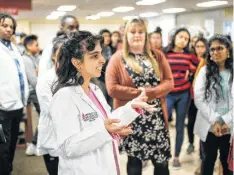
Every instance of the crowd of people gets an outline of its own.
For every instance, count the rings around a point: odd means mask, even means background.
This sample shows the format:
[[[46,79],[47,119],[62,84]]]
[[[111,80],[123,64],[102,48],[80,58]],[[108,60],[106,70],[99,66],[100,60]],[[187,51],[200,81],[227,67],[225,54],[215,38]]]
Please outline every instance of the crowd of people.
[[[230,37],[217,33],[208,40],[201,35],[191,36],[189,30],[184,27],[176,28],[166,47],[163,47],[161,27],[157,27],[155,31],[148,33],[145,21],[140,18],[131,19],[118,30],[111,32],[107,29],[101,30],[98,35],[79,30],[80,24],[74,15],[66,15],[61,18],[60,27],[53,40],[41,53],[37,35],[21,34],[22,43],[15,45],[12,40],[12,36],[16,33],[17,21],[7,13],[0,13],[0,125],[2,129],[0,133],[4,139],[0,142],[0,175],[10,175],[13,169],[13,162],[19,130],[19,124],[22,118],[24,107],[29,104],[33,104],[38,114],[39,122],[35,133],[25,152],[28,155],[43,156],[47,170],[49,175],[120,175],[119,151],[127,153],[127,175],[141,175],[144,164],[151,159],[154,169],[154,175],[169,175],[169,160],[172,159],[172,168],[177,169],[184,168],[179,159],[184,138],[185,121],[188,117],[187,131],[189,140],[188,154],[194,152],[195,146],[199,146],[201,163],[194,174],[198,175],[213,175],[215,163],[218,155],[222,166],[223,175],[231,175],[233,171],[233,155],[232,151],[233,143],[233,47]],[[171,152],[169,129],[169,122],[176,120],[176,135],[173,156]],[[194,133],[200,138],[200,145],[194,145]]]

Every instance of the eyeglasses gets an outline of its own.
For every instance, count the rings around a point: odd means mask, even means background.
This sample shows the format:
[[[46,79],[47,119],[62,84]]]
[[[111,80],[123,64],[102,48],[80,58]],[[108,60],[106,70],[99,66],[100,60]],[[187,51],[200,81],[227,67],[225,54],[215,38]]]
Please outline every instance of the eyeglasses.
[[[214,53],[215,51],[219,52],[225,49],[223,48],[225,47],[219,46],[215,48],[211,48],[209,49],[210,53]]]

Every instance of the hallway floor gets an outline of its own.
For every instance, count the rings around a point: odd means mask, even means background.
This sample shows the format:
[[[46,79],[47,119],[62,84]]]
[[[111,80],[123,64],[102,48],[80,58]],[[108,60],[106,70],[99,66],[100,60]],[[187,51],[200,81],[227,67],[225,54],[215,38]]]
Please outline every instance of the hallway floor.
[[[27,156],[25,155],[25,151],[24,149],[20,149],[16,151],[16,154],[14,164],[14,168],[13,175],[47,175],[43,159],[42,157],[31,156]],[[199,163],[199,158],[198,139],[196,136],[195,141],[195,152],[190,155],[187,154],[186,150],[188,146],[187,128],[186,130],[185,128],[185,138],[181,154],[180,159],[182,166],[180,170],[173,170],[172,167],[172,160],[171,158],[169,169],[170,167],[170,174],[173,175],[193,175],[196,168],[198,167]],[[127,159],[126,155],[122,155],[120,156],[121,164],[121,175],[126,175],[126,165]],[[172,148],[172,156],[174,151],[173,149],[174,147],[175,135],[175,123],[172,123],[170,127],[171,142]],[[153,167],[150,161],[149,161],[148,165],[143,171],[143,175],[152,175],[153,173]],[[218,175],[218,164],[216,161],[216,168],[215,166],[216,173],[214,173],[214,175]],[[37,122],[37,121],[34,116],[33,119],[34,117],[33,123],[35,127]]]

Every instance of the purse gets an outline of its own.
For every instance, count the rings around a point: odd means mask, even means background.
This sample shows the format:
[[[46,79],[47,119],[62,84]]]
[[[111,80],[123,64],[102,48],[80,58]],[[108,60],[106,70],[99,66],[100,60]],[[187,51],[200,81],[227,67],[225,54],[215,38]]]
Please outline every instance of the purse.
[[[0,144],[6,143],[6,139],[3,131],[2,124],[0,124]]]

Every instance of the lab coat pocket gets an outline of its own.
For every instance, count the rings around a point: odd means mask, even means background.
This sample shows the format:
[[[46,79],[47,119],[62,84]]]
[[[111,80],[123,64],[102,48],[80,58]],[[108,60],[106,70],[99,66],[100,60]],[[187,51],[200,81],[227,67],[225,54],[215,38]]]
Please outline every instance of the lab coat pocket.
[[[80,157],[79,159],[79,163],[77,162],[78,163],[81,170],[79,171],[82,172],[83,172],[88,175],[96,175],[98,174],[103,175],[103,172],[105,172],[100,165],[102,163],[95,157],[97,157],[97,153],[96,152],[93,152],[89,153],[85,155]],[[90,165],[92,165],[92,168],[90,168]]]
[[[48,119],[47,120],[41,121],[40,120],[40,124],[38,126],[38,141],[37,145],[38,149],[43,148],[41,149],[53,150],[54,148],[54,146],[56,142],[56,138],[54,129],[52,123],[53,122]]]

